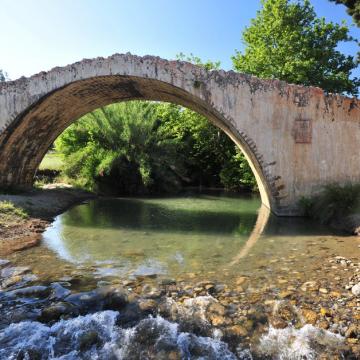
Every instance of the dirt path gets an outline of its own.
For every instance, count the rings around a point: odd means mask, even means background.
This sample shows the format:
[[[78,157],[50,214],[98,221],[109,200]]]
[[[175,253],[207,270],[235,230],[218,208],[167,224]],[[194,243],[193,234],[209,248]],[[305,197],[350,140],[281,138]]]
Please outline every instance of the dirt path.
[[[31,192],[14,195],[0,195],[0,201],[10,201],[17,207],[24,209],[29,216],[27,219],[20,219],[5,226],[0,224],[0,256],[8,255],[13,252],[25,249],[38,244],[41,238],[41,234],[52,221],[54,217],[60,214],[69,208],[74,205],[95,197],[93,194],[76,189],[55,188],[55,189],[32,190]]]

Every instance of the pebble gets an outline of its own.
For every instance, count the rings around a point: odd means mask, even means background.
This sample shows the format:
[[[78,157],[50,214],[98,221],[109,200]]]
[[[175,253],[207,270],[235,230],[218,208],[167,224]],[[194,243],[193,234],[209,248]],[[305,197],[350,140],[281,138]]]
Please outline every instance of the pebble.
[[[150,311],[154,311],[157,307],[158,303],[154,300],[150,299],[142,299],[138,301],[138,305],[141,311],[146,311],[144,312]]]
[[[282,291],[279,293],[279,297],[282,299],[288,298],[292,296],[290,295],[293,295],[293,291]]]
[[[360,294],[360,282],[358,283],[351,288],[351,292],[356,296],[359,296]]]
[[[244,326],[240,325],[232,325],[234,326],[227,327],[225,330],[228,335],[236,336],[245,337],[248,335],[248,331]]]
[[[316,312],[312,310],[308,309],[302,309],[301,311],[301,315],[302,315],[306,323],[310,324],[315,325],[316,322],[318,317]]]
[[[308,291],[317,291],[319,288],[319,286],[317,282],[315,281],[307,281],[301,285],[300,289],[305,292]]]

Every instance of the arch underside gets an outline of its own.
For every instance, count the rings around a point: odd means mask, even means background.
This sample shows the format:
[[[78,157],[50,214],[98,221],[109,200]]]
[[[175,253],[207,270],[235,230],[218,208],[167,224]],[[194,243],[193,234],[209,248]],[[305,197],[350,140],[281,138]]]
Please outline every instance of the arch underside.
[[[131,100],[147,100],[171,102],[191,109],[205,116],[214,124],[223,130],[241,149],[248,160],[257,180],[263,204],[271,208],[274,200],[271,194],[269,182],[266,178],[259,161],[242,134],[232,125],[233,121],[218,111],[207,101],[171,84],[157,80],[132,76],[116,75],[95,77],[71,83],[45,96],[16,118],[0,137],[0,184],[9,186],[26,187],[32,186],[35,173],[40,163],[50,146],[61,133],[73,122],[89,112],[112,103]]]

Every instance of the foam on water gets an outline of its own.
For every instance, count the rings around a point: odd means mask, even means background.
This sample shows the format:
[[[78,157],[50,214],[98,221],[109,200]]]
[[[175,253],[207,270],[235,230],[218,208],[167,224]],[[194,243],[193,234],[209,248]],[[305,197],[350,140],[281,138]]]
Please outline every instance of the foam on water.
[[[212,337],[198,336],[191,333],[181,332],[177,323],[166,320],[160,316],[143,319],[136,326],[129,328],[121,328],[116,323],[119,313],[114,311],[103,311],[67,320],[61,320],[51,326],[32,321],[26,321],[12,324],[0,331],[0,360],[30,359],[34,358],[70,360],[81,359],[132,359],[147,358],[151,359],[166,358],[197,359],[213,359],[230,360],[237,359],[248,360],[252,359],[252,355],[239,344],[236,354],[230,351],[226,343],[221,340],[221,333]],[[320,329],[310,325],[306,325],[300,329],[289,327],[282,329],[275,329],[270,327],[269,331],[260,338],[260,343],[254,350],[258,357],[283,360],[316,359],[320,352],[339,349],[344,342],[342,337],[325,330]],[[201,298],[202,302],[207,302],[208,298]]]
[[[32,355],[41,356],[41,359],[60,359],[64,360],[87,359],[129,359],[166,357],[172,352],[184,359],[221,359],[228,360],[237,359],[224,342],[207,337],[202,337],[178,331],[178,324],[170,322],[159,316],[155,318],[149,317],[139,322],[135,327],[124,329],[117,326],[116,321],[118,313],[113,311],[104,311],[67,320],[62,320],[50,326],[35,322],[28,321],[12,324],[0,332],[0,359],[18,359],[20,354],[22,359],[30,359]],[[84,338],[89,339],[89,333],[91,341],[84,345]]]
[[[282,329],[276,329],[270,326],[268,333],[263,335],[260,340],[260,344],[258,350],[261,355],[271,357],[272,359],[287,360],[298,360],[303,359],[312,360],[317,358],[319,349],[329,351],[339,349],[344,342],[344,338],[329,331],[317,328],[308,324],[299,329],[296,329],[292,326]]]

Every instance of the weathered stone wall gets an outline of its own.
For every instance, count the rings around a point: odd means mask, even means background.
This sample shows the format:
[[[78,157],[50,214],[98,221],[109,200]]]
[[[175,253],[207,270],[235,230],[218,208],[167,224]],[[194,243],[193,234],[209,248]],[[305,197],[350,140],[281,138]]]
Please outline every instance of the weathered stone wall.
[[[236,72],[214,71],[208,72],[201,68],[185,62],[168,61],[152,56],[139,57],[127,54],[87,60],[11,82],[0,83],[0,186],[31,186],[37,168],[50,145],[63,130],[82,115],[99,107],[115,102],[134,99],[160,100],[176,103],[190,108],[204,115],[228,134],[246,154],[258,181],[263,203],[279,215],[299,215],[298,201],[301,197],[312,195],[327,183],[360,182],[360,101],[336,95],[325,95],[321,89],[292,85],[276,80],[262,80]]]

